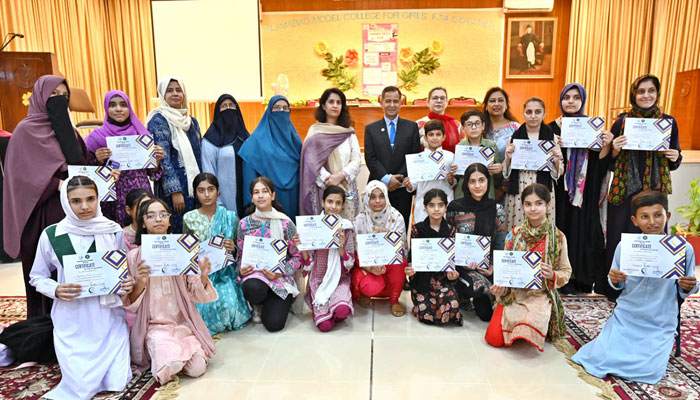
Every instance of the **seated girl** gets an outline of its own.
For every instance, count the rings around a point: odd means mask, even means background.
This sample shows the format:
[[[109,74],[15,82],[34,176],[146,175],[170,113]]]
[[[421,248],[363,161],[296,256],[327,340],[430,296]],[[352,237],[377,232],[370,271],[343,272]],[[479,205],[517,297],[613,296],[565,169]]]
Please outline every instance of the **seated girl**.
[[[405,266],[405,273],[410,277],[411,297],[414,305],[413,314],[420,321],[427,324],[444,325],[450,323],[462,326],[462,317],[454,281],[459,277],[459,273],[453,270],[445,272],[416,272],[411,265]],[[422,221],[417,223],[412,227],[411,238],[455,238],[456,229],[445,221],[444,217],[446,210],[448,196],[440,189],[430,189],[423,197],[424,208],[428,216]]]
[[[522,205],[526,218],[522,225],[516,226],[506,238],[505,250],[538,252],[544,257],[539,265],[543,281],[544,289],[531,289],[509,288],[495,285],[491,286],[491,293],[496,296],[498,304],[488,327],[485,338],[488,343],[496,347],[509,346],[516,340],[521,339],[527,341],[542,352],[545,339],[558,340],[566,334],[564,311],[557,289],[566,284],[571,274],[571,268],[568,258],[566,238],[547,217],[551,202],[550,191],[545,185],[535,183],[526,187],[521,194]]]
[[[218,180],[212,173],[200,173],[195,178],[193,182],[195,196],[200,207],[188,212],[183,217],[183,233],[191,233],[196,235],[202,244],[207,242],[216,235],[224,235],[223,246],[227,251],[236,251],[234,239],[238,220],[237,212],[228,210],[223,206],[216,204],[220,193]],[[250,312],[243,296],[235,266],[228,266],[210,275],[210,279],[219,296],[217,301],[208,303],[196,304],[198,310],[212,335],[228,330],[241,329],[250,318]]]
[[[136,247],[127,254],[130,272],[136,279],[134,290],[130,296],[131,304],[128,309],[137,314],[131,333],[131,350],[132,362],[138,372],[142,373],[150,367],[152,374],[161,385],[171,380],[173,376],[182,371],[188,376],[197,377],[205,374],[208,361],[215,353],[215,346],[205,324],[196,308],[194,303],[205,303],[217,300],[218,296],[209,279],[210,264],[207,258],[198,260],[201,275],[171,276],[150,276],[151,269],[142,257],[141,247]],[[172,229],[170,210],[163,200],[153,199],[145,202],[140,208],[137,221],[138,227],[135,243],[140,246],[142,242],[142,236],[146,234],[163,234],[170,233]]]
[[[65,281],[63,259],[68,255],[123,249],[124,243],[121,226],[102,216],[95,182],[84,176],[75,176],[63,182],[60,192],[61,204],[66,217],[57,224],[49,226],[41,234],[35,259],[30,274],[30,283],[37,291],[54,300],[51,313],[54,329],[54,346],[61,372],[61,382],[43,397],[50,399],[90,399],[97,393],[103,391],[123,391],[126,385],[132,378],[129,353],[129,331],[125,320],[124,301],[134,285],[132,279],[125,281],[117,295],[77,298],[81,292],[81,285]],[[50,277],[55,270],[57,279]]]
[[[130,250],[135,247],[134,241],[138,227],[137,226],[137,216],[140,205],[152,198],[147,189],[138,188],[130,191],[125,198],[125,210],[126,214],[125,221],[125,225],[123,228],[123,232],[126,248]]]

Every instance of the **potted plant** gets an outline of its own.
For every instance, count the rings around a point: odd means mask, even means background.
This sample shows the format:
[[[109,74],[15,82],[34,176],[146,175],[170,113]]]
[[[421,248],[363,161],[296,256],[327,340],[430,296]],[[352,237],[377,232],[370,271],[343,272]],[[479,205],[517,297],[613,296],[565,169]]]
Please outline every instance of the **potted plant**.
[[[677,223],[676,225],[672,227],[672,234],[681,235],[686,236],[687,242],[691,244],[696,254],[700,254],[700,178],[693,180],[690,184],[690,189],[687,194],[690,198],[690,205],[679,207],[674,211],[681,213],[682,218],[689,220],[686,224]]]

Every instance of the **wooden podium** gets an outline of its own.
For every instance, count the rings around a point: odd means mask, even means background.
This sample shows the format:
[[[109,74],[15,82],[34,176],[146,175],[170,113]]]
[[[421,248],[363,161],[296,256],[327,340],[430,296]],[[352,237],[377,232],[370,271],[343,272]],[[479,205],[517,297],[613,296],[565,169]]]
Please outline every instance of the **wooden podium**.
[[[700,150],[700,112],[697,111],[700,109],[700,69],[696,69],[677,73],[673,95],[673,106],[670,114],[676,119],[678,125],[680,146],[682,150]]]
[[[0,113],[2,117],[2,129],[12,132],[16,126],[27,114],[28,107],[22,103],[25,96],[28,102],[28,95],[32,90],[34,84],[39,77],[47,74],[62,75],[59,71],[56,57],[53,53],[39,52],[0,52],[0,94]]]

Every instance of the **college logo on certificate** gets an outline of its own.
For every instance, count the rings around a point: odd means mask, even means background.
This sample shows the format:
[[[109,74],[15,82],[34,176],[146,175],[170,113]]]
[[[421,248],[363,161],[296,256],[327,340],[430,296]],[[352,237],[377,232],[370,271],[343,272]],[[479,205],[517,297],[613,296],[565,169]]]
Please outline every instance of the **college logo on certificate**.
[[[200,274],[198,262],[199,247],[200,243],[196,236],[192,234],[167,234],[163,235],[153,234],[142,235],[142,257],[151,268],[151,276],[172,276],[196,274]]]
[[[116,187],[116,183],[113,176],[111,175],[112,169],[108,166],[95,166],[73,165],[68,165],[68,171],[69,179],[74,176],[86,176],[96,183],[98,190],[98,195],[100,202],[113,201],[117,201]]]
[[[438,272],[455,271],[455,243],[453,239],[449,238],[437,238],[417,239],[411,239],[412,265],[417,272]]]
[[[424,152],[413,154],[405,154],[408,178],[413,182],[427,181],[434,180],[445,179],[448,172],[449,166],[445,164],[446,157],[442,151],[437,150],[433,152]]]
[[[81,292],[79,298],[113,294],[117,294],[121,289],[123,282],[129,279],[129,274],[126,254],[126,250],[115,250],[102,253],[98,252],[75,255],[67,255],[63,257],[64,277],[65,282],[69,283],[73,283],[81,285]]]
[[[112,152],[109,160],[114,168],[122,170],[135,170],[156,168],[158,163],[155,157],[155,151],[154,147],[155,141],[152,135],[130,135],[126,136],[112,136],[106,138],[107,146]]]
[[[507,287],[529,289],[543,289],[543,278],[538,264],[542,261],[542,256],[539,252],[517,251],[494,251],[494,284],[497,285]]]
[[[403,257],[402,236],[397,232],[357,234],[357,249],[359,262],[361,267],[379,266],[399,264],[403,264]]]
[[[686,250],[687,242],[685,237],[676,235],[655,235],[623,233],[621,239],[620,270],[630,276],[669,279],[677,279],[686,275]]]
[[[561,129],[562,147],[571,148],[586,148],[596,150],[602,150],[602,138],[600,134],[605,122],[604,118],[596,117],[563,117],[561,120]]]
[[[326,215],[296,216],[296,222],[297,230],[301,244],[298,246],[299,250],[309,250],[338,248],[340,245],[340,237],[342,225],[342,219],[333,213]]]
[[[511,161],[511,169],[542,171],[550,172],[554,170],[554,158],[552,152],[555,147],[554,141],[542,140],[512,139],[515,149]]]

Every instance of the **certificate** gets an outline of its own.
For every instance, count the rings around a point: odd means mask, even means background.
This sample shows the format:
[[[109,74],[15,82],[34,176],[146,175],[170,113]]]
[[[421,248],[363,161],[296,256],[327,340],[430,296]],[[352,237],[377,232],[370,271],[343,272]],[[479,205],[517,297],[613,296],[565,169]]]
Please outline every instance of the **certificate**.
[[[474,163],[480,163],[487,166],[493,163],[495,158],[495,152],[493,148],[488,147],[465,145],[457,145],[455,148],[455,153],[454,164],[458,165],[456,173],[458,175],[463,175],[468,166]]]
[[[488,236],[483,236],[457,233],[455,239],[456,243],[455,256],[455,265],[466,266],[472,263],[476,263],[479,268],[487,269],[489,268],[491,240]]]
[[[424,239],[411,239],[412,266],[416,272],[438,272],[455,271],[455,243],[453,239],[449,238],[428,238]]]
[[[678,279],[686,274],[686,240],[683,236],[671,235],[655,235],[623,233],[621,239],[620,270],[630,276],[671,279]]]
[[[96,183],[98,190],[98,196],[101,202],[108,201],[116,201],[117,197],[116,190],[116,183],[111,173],[113,169],[108,166],[98,166],[68,165],[68,174],[69,178],[79,175],[88,177]]]
[[[362,267],[379,266],[403,263],[403,254],[402,239],[400,234],[396,232],[381,232],[383,233],[356,234],[357,242],[357,250],[359,261],[359,265]]]
[[[196,274],[201,274],[198,263],[199,241],[195,235],[189,234],[167,234],[163,235],[155,234],[142,235],[142,257],[146,265],[151,267],[151,276],[172,276]]]
[[[297,247],[301,250],[309,250],[339,248],[339,239],[342,223],[341,218],[336,215],[330,214],[328,215],[296,216],[296,223],[297,230],[301,244]]]
[[[154,140],[153,135],[131,135],[127,136],[112,136],[106,138],[107,147],[111,150],[112,154],[110,158],[110,161],[115,169],[126,170],[135,170],[156,168],[158,164],[155,157]]]
[[[605,120],[599,117],[562,117],[561,122],[561,129],[562,147],[571,148],[575,148],[602,149],[602,139],[600,136],[601,130],[604,126]]]
[[[412,183],[423,181],[428,181],[432,180],[445,179],[450,165],[445,165],[445,155],[440,151],[436,151],[430,153],[424,152],[406,155],[407,174]]]
[[[670,148],[670,141],[672,129],[672,121],[668,119],[640,118],[625,118],[624,136],[627,137],[627,143],[621,148],[624,150],[634,150],[657,151],[665,150]]]
[[[63,257],[64,280],[67,283],[81,284],[81,292],[78,298],[115,294],[121,289],[122,282],[129,278],[126,250],[116,250],[112,251],[88,253],[80,255],[67,255]]]
[[[235,260],[232,253],[226,250],[223,244],[225,237],[222,235],[216,235],[209,240],[200,244],[198,257],[202,259],[206,257],[210,261],[211,267],[210,275],[226,267],[230,264],[235,263]]]
[[[515,150],[512,156],[510,169],[544,171],[550,171],[554,170],[554,161],[552,151],[555,147],[552,141],[519,139],[512,139],[515,146]]]
[[[515,251],[497,251],[493,251],[494,259],[494,285],[514,288],[535,289],[543,289],[543,278],[539,266],[542,256],[539,252]]]
[[[253,236],[245,236],[244,241],[244,245],[242,255],[241,266],[253,266],[255,270],[261,270],[265,269],[275,273],[279,273],[284,274],[284,263],[286,262],[287,250],[287,243],[283,240]]]

